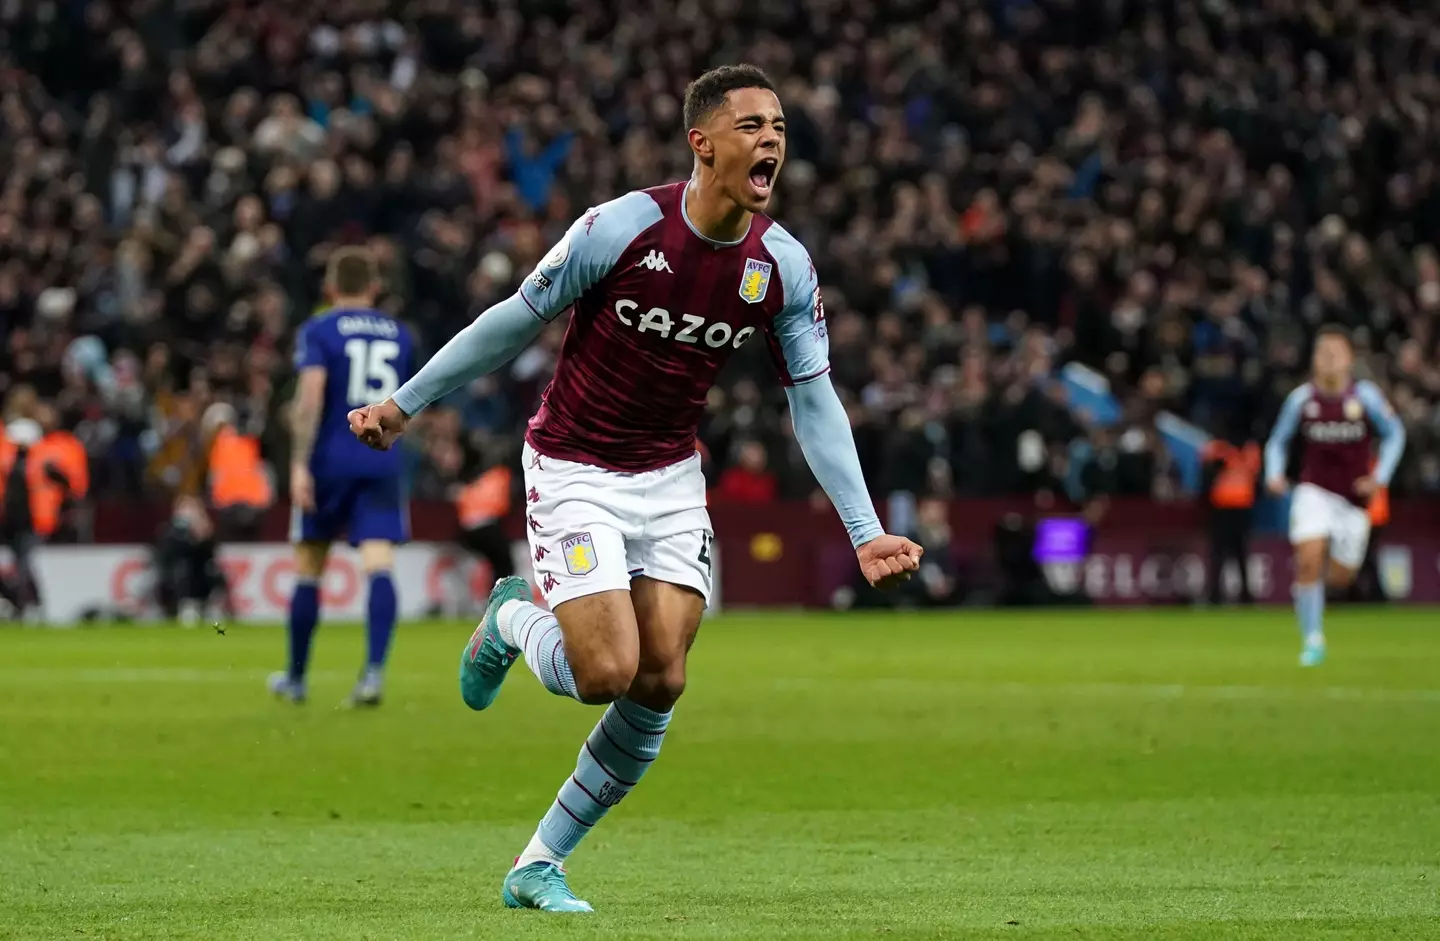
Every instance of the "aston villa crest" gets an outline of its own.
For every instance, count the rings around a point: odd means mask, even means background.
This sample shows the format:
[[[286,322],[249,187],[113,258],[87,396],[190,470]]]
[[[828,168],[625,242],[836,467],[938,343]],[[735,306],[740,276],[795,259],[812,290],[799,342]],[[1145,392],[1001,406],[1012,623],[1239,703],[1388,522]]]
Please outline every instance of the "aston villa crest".
[[[767,262],[747,258],[739,291],[740,297],[748,303],[755,304],[763,301],[767,293],[772,271],[772,265]]]

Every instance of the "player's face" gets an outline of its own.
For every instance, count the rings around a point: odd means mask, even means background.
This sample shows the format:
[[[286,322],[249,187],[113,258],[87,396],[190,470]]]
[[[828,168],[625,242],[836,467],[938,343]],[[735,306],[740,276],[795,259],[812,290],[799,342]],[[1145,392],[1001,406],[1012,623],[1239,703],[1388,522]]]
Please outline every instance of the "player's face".
[[[1316,343],[1313,359],[1313,369],[1318,380],[1333,382],[1344,379],[1349,376],[1353,363],[1353,352],[1350,346],[1343,338],[1335,336],[1323,336]]]
[[[724,104],[711,118],[709,132],[715,151],[715,170],[728,195],[749,212],[763,212],[769,204],[785,155],[785,120],[777,96],[770,90],[754,88],[730,91]]]

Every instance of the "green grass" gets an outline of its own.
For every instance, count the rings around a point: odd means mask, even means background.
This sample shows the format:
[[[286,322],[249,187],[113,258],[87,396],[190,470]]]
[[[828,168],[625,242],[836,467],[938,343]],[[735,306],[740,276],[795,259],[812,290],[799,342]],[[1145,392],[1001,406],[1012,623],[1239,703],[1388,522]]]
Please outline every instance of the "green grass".
[[[1332,661],[1316,672],[1295,668],[1296,641],[1286,612],[972,613],[875,617],[732,616],[707,624],[692,656],[691,684],[656,769],[572,859],[572,883],[600,912],[581,921],[502,909],[497,884],[569,769],[597,712],[548,696],[521,666],[491,713],[471,714],[459,701],[453,672],[466,625],[407,626],[398,639],[387,706],[360,715],[333,708],[347,691],[362,640],[356,628],[323,628],[309,707],[289,708],[265,698],[262,678],[282,653],[276,629],[0,630],[0,939],[513,939],[1206,938],[1223,939],[1440,938],[1440,619],[1434,611],[1351,610],[1332,613]]]

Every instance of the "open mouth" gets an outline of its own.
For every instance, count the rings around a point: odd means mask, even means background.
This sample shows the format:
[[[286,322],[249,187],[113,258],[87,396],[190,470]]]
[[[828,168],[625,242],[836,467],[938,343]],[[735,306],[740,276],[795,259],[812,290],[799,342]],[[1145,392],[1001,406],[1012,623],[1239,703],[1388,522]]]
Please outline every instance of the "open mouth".
[[[752,166],[749,175],[749,180],[757,192],[762,195],[768,195],[773,185],[779,162],[776,157],[765,157]]]

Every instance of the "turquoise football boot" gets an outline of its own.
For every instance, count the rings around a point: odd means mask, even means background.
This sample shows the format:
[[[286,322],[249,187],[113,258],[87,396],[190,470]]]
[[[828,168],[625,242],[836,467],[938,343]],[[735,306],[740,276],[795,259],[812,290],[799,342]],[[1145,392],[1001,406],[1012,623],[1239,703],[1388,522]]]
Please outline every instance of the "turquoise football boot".
[[[1300,655],[1299,662],[1301,667],[1315,667],[1323,664],[1326,658],[1326,644],[1323,640],[1307,641]]]
[[[518,657],[521,651],[506,644],[500,636],[497,619],[500,607],[507,601],[514,600],[528,601],[532,597],[529,583],[518,575],[499,579],[492,590],[485,613],[462,653],[459,672],[459,680],[462,697],[468,706],[475,710],[484,710],[493,703],[510,668]]]
[[[589,903],[576,897],[568,886],[564,870],[550,862],[538,862],[510,870],[505,878],[502,888],[502,900],[508,908],[531,908],[553,913],[591,913],[595,910]]]

